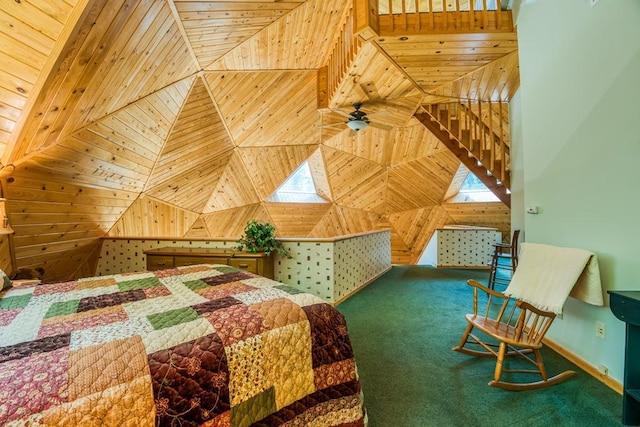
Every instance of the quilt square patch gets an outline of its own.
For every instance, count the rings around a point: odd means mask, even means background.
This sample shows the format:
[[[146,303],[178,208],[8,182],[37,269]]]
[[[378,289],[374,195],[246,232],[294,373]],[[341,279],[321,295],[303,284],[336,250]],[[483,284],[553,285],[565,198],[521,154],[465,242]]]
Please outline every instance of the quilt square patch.
[[[252,309],[260,313],[264,320],[265,326],[270,329],[274,329],[291,324],[297,323],[303,321],[307,321],[306,313],[297,305],[285,297],[272,300],[266,301],[251,305]]]
[[[179,309],[171,310],[156,314],[148,315],[147,318],[155,330],[171,327],[182,323],[186,323],[196,319],[200,316],[192,307],[185,307]]]
[[[218,418],[230,410],[229,391],[227,383],[229,373],[224,346],[217,334],[212,334],[154,353],[147,357],[153,381],[153,390],[160,425],[200,425]],[[204,425],[216,425],[212,423]]]
[[[76,289],[76,282],[72,281],[67,282],[62,282],[58,283],[44,284],[34,287],[33,294],[35,296],[68,292],[72,291]]]
[[[212,300],[220,299],[255,290],[255,288],[240,282],[233,282],[231,283],[225,284],[217,286],[208,286],[205,288],[195,291],[199,294],[205,298]]]
[[[78,308],[78,312],[87,311],[95,309],[118,305],[128,302],[132,302],[146,299],[146,295],[142,289],[132,290],[123,292],[119,292],[83,298],[81,299]]]
[[[0,326],[5,326],[11,323],[15,317],[19,314],[22,309],[20,308],[16,308],[18,309],[4,310],[0,310]]]
[[[7,296],[0,299],[0,310],[12,310],[16,309],[23,308],[27,305],[31,298],[33,294],[23,294],[25,295]]]
[[[0,426],[7,423],[62,403],[67,400],[66,384],[67,386],[68,348],[64,347],[45,353],[37,353],[23,359],[17,359],[4,363],[0,372]],[[25,369],[26,365],[30,369]]]
[[[109,307],[109,310],[100,310],[96,312],[85,312],[93,315],[89,316],[78,315],[77,313],[65,316],[48,318],[43,321],[38,333],[38,338],[63,334],[67,334],[77,330],[81,330],[101,325],[124,321],[128,318],[127,314],[122,307]]]
[[[69,301],[64,301],[56,302],[52,303],[49,309],[45,315],[45,318],[47,318],[65,315],[78,312],[77,311],[79,303],[79,300],[71,300]]]
[[[70,334],[61,335],[39,339],[3,347],[0,347],[0,363],[11,360],[23,359],[35,354],[51,352],[69,346],[70,340]]]
[[[235,305],[242,303],[236,299],[231,297],[225,297],[202,303],[192,306],[192,307],[197,313],[201,315],[205,313],[209,313]]]
[[[340,313],[335,313],[334,309],[329,305],[325,304],[316,304],[303,308],[309,321],[311,329],[313,365],[315,369],[320,366],[354,358],[353,352],[348,334],[345,317]]]
[[[215,286],[231,282],[236,282],[245,279],[251,278],[256,276],[249,273],[243,272],[233,269],[232,272],[227,273],[216,276],[203,278],[202,280],[210,286]]]
[[[118,287],[122,292],[142,289],[154,287],[162,285],[159,279],[155,277],[149,277],[139,278],[135,280],[125,281],[118,283]]]
[[[252,397],[238,405],[233,407],[231,411],[231,426],[249,426],[258,421],[264,418],[275,411],[275,390],[270,388]]]
[[[264,325],[264,320],[260,314],[244,304],[238,304],[223,309],[208,313],[202,315],[209,321],[220,336],[224,344],[228,346],[261,333],[267,329]]]
[[[94,289],[104,287],[112,286],[118,283],[117,282],[114,277],[106,277],[104,278],[100,277],[95,278],[91,278],[79,279],[76,285],[76,289],[80,290],[87,289]]]
[[[69,352],[68,385],[68,393],[71,400],[97,393],[119,384],[126,384],[136,378],[149,374],[147,363],[146,352],[140,337],[135,336],[127,339],[118,340],[84,348]]]

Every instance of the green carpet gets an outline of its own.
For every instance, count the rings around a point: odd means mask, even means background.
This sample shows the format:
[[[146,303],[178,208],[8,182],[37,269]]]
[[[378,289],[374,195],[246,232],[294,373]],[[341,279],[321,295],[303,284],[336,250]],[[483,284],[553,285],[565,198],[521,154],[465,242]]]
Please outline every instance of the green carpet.
[[[422,266],[395,266],[388,272],[337,307],[346,317],[362,384],[370,427],[454,426],[621,426],[622,406],[621,396],[546,347],[543,355],[548,373],[553,375],[567,369],[577,370],[578,374],[561,384],[541,390],[514,392],[488,387],[487,382],[493,377],[494,359],[473,357],[450,350],[457,343],[466,325],[464,314],[472,311],[472,288],[465,284],[470,277],[486,284],[489,271],[438,269]]]

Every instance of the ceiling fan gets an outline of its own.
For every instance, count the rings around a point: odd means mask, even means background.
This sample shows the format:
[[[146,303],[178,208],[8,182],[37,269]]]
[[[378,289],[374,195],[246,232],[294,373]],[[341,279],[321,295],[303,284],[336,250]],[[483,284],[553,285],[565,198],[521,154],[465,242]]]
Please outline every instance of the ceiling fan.
[[[355,110],[350,113],[346,113],[340,110],[334,110],[335,112],[344,116],[347,118],[347,122],[340,122],[323,125],[319,127],[326,127],[346,124],[351,129],[351,133],[353,136],[357,132],[364,129],[370,125],[377,128],[385,130],[391,130],[392,126],[387,125],[370,121],[367,113],[361,110],[362,104],[358,102],[353,104]],[[376,114],[382,114],[381,112]]]

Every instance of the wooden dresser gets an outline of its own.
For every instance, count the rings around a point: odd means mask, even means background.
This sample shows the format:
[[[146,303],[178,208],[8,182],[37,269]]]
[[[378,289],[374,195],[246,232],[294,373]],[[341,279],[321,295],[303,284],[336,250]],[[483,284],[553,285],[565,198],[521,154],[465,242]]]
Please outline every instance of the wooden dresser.
[[[147,266],[147,270],[151,271],[189,265],[200,264],[224,264],[272,279],[274,278],[274,263],[273,254],[268,256],[263,253],[257,253],[241,252],[223,249],[197,248],[166,247],[164,248],[158,248],[145,251]]]

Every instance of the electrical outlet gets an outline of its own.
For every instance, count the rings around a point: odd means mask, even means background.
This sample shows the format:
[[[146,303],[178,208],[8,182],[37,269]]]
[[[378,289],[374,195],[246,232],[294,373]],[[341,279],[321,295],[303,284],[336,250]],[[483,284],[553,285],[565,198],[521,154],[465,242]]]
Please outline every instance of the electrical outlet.
[[[604,323],[600,321],[596,321],[596,336],[601,339],[605,339],[606,335],[605,323],[604,325]]]
[[[598,370],[599,374],[604,375],[602,376],[607,376],[608,374],[608,368],[606,365],[602,364],[601,364],[599,365],[598,366]]]

